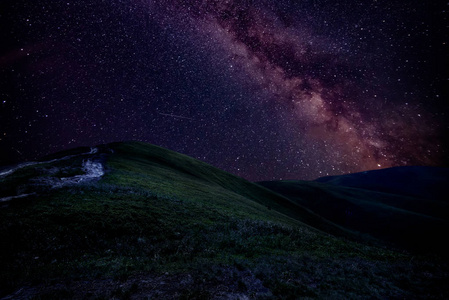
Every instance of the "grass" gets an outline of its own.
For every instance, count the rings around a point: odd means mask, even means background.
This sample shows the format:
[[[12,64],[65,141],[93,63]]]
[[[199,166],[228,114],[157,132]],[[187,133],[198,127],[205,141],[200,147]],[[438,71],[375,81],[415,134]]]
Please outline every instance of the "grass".
[[[440,239],[449,231],[449,202],[435,199],[421,199],[400,195],[340,186],[330,185],[317,182],[293,181],[279,181],[277,182],[262,182],[261,184],[287,197],[293,201],[308,208],[315,213],[355,234],[361,232],[368,236],[393,245],[421,252],[437,252],[444,255],[448,254],[449,246]]]
[[[5,246],[0,249],[0,297],[21,289],[21,296],[51,298],[114,298],[122,299],[151,297],[158,298],[208,299],[214,296],[243,296],[265,299],[326,298],[405,298],[427,296],[437,298],[448,293],[443,282],[448,275],[446,262],[438,257],[416,256],[407,253],[356,242],[330,235],[303,223],[315,217],[300,209],[288,215],[284,214],[293,203],[270,191],[185,156],[142,143],[125,143],[104,146],[101,152],[110,153],[105,161],[107,174],[99,181],[41,191],[38,196],[21,201],[12,202],[0,210],[0,238]],[[13,177],[33,189],[30,179],[37,169],[33,168]],[[13,179],[6,176],[0,186]],[[64,164],[73,163],[74,169],[78,162],[67,160]]]

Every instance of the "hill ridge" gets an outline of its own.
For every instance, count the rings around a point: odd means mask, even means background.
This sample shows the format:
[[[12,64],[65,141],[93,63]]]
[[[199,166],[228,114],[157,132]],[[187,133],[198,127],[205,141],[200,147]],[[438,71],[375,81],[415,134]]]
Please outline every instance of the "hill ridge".
[[[443,282],[449,273],[446,259],[438,254],[427,256],[374,244],[344,224],[323,217],[308,206],[307,196],[293,199],[189,157],[160,147],[139,142],[122,142],[96,146],[99,150],[92,154],[89,147],[73,149],[48,156],[43,163],[26,166],[0,178],[0,198],[27,195],[0,202],[0,239],[3,243],[0,252],[0,297],[26,299],[32,298],[69,299],[101,298],[138,299],[151,297],[169,299],[229,299],[250,298],[271,299],[304,297],[309,298],[364,298],[368,297],[399,298],[434,295],[449,295]],[[309,200],[338,196],[342,188],[310,181],[304,186],[312,196]],[[104,174],[92,180],[81,180],[65,185],[49,184],[85,175],[87,161],[100,163]],[[325,186],[320,198],[314,192]]]

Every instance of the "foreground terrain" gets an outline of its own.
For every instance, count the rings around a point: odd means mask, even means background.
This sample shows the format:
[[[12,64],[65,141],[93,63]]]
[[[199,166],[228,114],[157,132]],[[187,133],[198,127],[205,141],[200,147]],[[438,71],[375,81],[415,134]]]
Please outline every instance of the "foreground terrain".
[[[311,204],[316,200],[307,192],[295,197],[285,191],[299,187],[277,188],[281,183],[265,184],[273,190],[245,180],[183,155],[144,143],[130,142],[75,149],[46,158],[39,162],[21,165],[0,171],[0,238],[2,245],[0,252],[0,297],[7,299],[33,298],[124,299],[160,298],[167,299],[215,299],[374,298],[441,299],[449,297],[447,282],[449,270],[443,248],[448,216],[427,213],[433,220],[417,216],[415,226],[425,225],[417,235],[417,242],[407,243],[414,232],[406,229],[407,237],[395,244],[395,234],[385,235],[369,226],[357,229],[363,222],[358,219],[352,223],[343,222],[325,210]],[[341,186],[329,189],[330,183],[312,182],[301,190],[320,189],[324,195],[321,199],[338,198],[337,209],[343,201]],[[365,195],[358,190],[347,196],[355,210],[365,211],[366,207],[357,203],[357,195]],[[435,230],[438,238],[426,240],[428,230]],[[432,247],[416,247],[416,243],[431,243]],[[446,207],[438,200],[440,214]],[[398,226],[396,218],[391,226]]]

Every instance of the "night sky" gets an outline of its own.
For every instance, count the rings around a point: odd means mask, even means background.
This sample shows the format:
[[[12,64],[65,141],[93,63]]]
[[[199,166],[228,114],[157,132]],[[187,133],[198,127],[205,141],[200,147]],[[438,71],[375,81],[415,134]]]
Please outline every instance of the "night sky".
[[[129,140],[140,140],[178,151],[250,180],[305,179],[395,166],[414,165],[448,166],[448,118],[449,50],[448,25],[449,3],[434,1],[378,1],[208,0],[112,0],[40,1],[2,0],[0,6],[0,165],[35,159],[44,155],[73,147]]]

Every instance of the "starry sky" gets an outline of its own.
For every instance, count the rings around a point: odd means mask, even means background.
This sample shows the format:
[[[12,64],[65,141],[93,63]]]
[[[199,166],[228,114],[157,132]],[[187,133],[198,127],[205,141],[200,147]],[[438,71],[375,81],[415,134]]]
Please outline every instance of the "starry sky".
[[[3,0],[0,7],[0,165],[35,159],[44,155],[69,148],[119,141],[136,140],[147,142],[189,155],[252,181],[284,179],[314,179],[319,177],[395,166],[414,165],[448,166],[448,120],[449,48],[448,25],[449,3],[430,1],[345,0],[341,1],[294,0],[87,0],[43,1]]]

